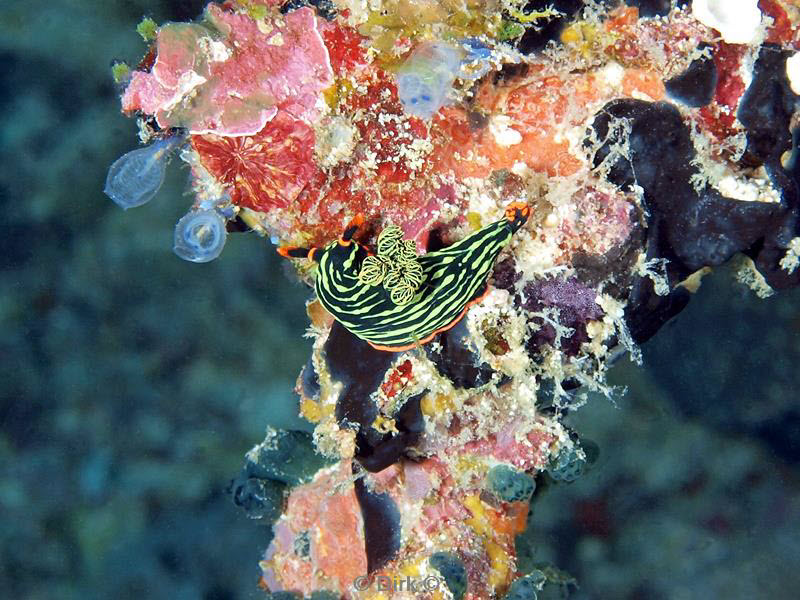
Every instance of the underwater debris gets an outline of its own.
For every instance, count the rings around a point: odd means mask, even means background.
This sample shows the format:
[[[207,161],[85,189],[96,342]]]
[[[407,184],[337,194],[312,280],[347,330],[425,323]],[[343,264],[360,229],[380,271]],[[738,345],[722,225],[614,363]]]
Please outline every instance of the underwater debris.
[[[647,0],[626,2],[479,0],[467,4],[397,0],[371,2],[254,0],[210,3],[196,23],[148,25],[151,53],[126,79],[122,110],[138,116],[144,140],[170,127],[185,127],[186,137],[163,137],[111,169],[107,191],[121,207],[140,205],[156,194],[169,153],[187,140],[179,158],[190,166],[194,202],[176,228],[175,253],[202,263],[219,256],[228,233],[247,229],[275,243],[288,258],[317,295],[308,305],[314,349],[297,382],[301,414],[314,424],[314,436],[275,431],[251,452],[230,493],[251,517],[273,524],[261,567],[263,587],[275,596],[375,598],[353,584],[382,576],[442,577],[453,598],[534,598],[575,583],[551,566],[520,574],[515,539],[529,524],[529,505],[538,481],[573,482],[590,467],[596,448],[567,431],[561,419],[595,392],[613,397],[604,375],[623,350],[639,361],[638,347],[687,305],[705,272],[743,254],[754,278],[775,289],[800,285],[797,144],[796,58],[800,43],[798,15],[781,0],[740,3],[754,19],[738,23],[723,3]]]

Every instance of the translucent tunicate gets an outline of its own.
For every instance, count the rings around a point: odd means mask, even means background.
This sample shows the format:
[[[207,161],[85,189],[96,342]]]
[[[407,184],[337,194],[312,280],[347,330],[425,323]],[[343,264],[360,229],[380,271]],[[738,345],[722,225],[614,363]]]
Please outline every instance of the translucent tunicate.
[[[186,139],[181,135],[177,135],[160,139],[145,147],[128,152],[114,162],[109,169],[105,185],[104,192],[118,205],[124,209],[140,206],[151,200],[158,191],[164,180],[166,167],[169,157],[173,150]]]
[[[400,69],[397,78],[398,96],[404,107],[406,113],[423,118],[431,118],[446,101],[460,67],[464,51],[445,43],[429,42],[418,46],[406,60]]]
[[[226,192],[218,195],[210,194],[203,194],[205,195],[196,194],[195,197],[196,202],[195,207],[198,209],[207,210],[214,209],[220,212],[223,216],[227,216],[224,212],[229,209],[233,209],[229,194]]]
[[[176,255],[185,260],[197,263],[204,263],[213,260],[219,256],[225,244],[227,234],[224,220],[215,210],[196,210],[188,213],[178,221],[175,228],[173,249]]]

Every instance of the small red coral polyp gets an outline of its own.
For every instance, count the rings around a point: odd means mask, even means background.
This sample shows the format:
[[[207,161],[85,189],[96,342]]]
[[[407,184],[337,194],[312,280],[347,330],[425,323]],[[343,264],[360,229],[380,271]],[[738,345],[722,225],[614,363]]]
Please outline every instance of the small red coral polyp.
[[[739,44],[730,44],[720,41],[715,45],[713,54],[718,76],[714,98],[712,103],[700,109],[700,114],[710,133],[721,139],[735,134],[738,128],[735,123],[738,104],[746,88],[745,84],[740,73],[742,62],[747,51],[747,47]]]
[[[773,0],[759,0],[758,5],[762,13],[772,18],[772,24],[768,26],[767,35],[767,42],[779,44],[790,44],[794,41],[797,41],[796,36],[797,28],[793,26],[786,12],[778,3]]]
[[[322,20],[319,24],[320,31],[329,55],[331,65],[335,73],[340,75],[357,70],[369,64],[366,46],[363,44],[367,39],[352,28],[338,23],[330,23]]]
[[[259,132],[253,136],[223,137],[212,134],[192,136],[192,144],[206,169],[229,188],[232,203],[262,212],[274,207],[286,208],[293,202],[317,172],[313,159],[314,133],[311,127],[302,121],[293,119],[282,111]]]
[[[411,376],[412,370],[412,364],[410,360],[406,360],[394,369],[386,380],[382,385],[382,390],[388,398],[392,398],[404,388]]]

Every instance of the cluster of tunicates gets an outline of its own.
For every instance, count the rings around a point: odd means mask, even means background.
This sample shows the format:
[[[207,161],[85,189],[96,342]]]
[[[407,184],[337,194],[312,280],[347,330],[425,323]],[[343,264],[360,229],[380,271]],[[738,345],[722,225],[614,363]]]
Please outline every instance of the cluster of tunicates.
[[[284,500],[285,484],[274,480],[255,477],[249,477],[233,481],[230,490],[234,503],[243,508],[249,518],[263,521],[270,524],[275,522],[282,513]]]
[[[318,470],[328,465],[327,461],[316,452],[311,436],[304,431],[276,430],[269,428],[265,440],[248,454],[248,460],[245,468],[248,478],[253,477],[278,481],[291,486],[307,483]]]
[[[264,441],[250,452],[241,473],[231,482],[228,492],[232,495],[234,503],[242,508],[249,518],[263,521],[271,524],[279,517],[283,509],[285,491],[290,487],[308,482],[317,471],[327,465],[326,460],[315,451],[311,436],[305,432],[297,431],[274,430],[270,429]]]
[[[104,191],[117,205],[125,209],[141,206],[153,199],[164,182],[166,167],[172,154],[186,141],[186,133],[181,132],[158,139],[147,146],[128,152],[113,163],[109,169]],[[175,227],[173,248],[176,255],[185,260],[198,263],[208,262],[218,257],[222,251],[227,237],[226,221],[231,215],[223,215],[218,208],[202,208],[192,210],[179,220]],[[205,203],[211,206],[216,203]]]
[[[456,45],[440,42],[425,42],[416,47],[400,68],[397,77],[398,96],[407,114],[423,118],[430,118],[445,104],[457,77],[466,80],[475,80],[488,73],[491,67],[490,60],[492,52],[491,48],[477,38],[466,38]]]

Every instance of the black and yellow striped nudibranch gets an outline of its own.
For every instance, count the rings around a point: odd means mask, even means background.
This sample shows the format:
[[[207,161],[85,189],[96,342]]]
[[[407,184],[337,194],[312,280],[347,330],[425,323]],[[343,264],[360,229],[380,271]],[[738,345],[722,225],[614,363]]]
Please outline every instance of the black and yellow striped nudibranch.
[[[402,231],[396,226],[387,227],[379,236],[375,254],[352,238],[364,220],[359,217],[349,225],[339,239],[321,248],[278,248],[281,255],[291,258],[306,258],[317,262],[315,289],[320,302],[345,328],[377,349],[388,351],[402,351],[430,341],[436,334],[452,327],[462,318],[470,306],[484,297],[488,289],[487,280],[498,255],[514,233],[527,221],[531,209],[526,204],[514,203],[507,208],[505,218],[489,225],[446,248],[418,256],[413,242],[402,239]]]

